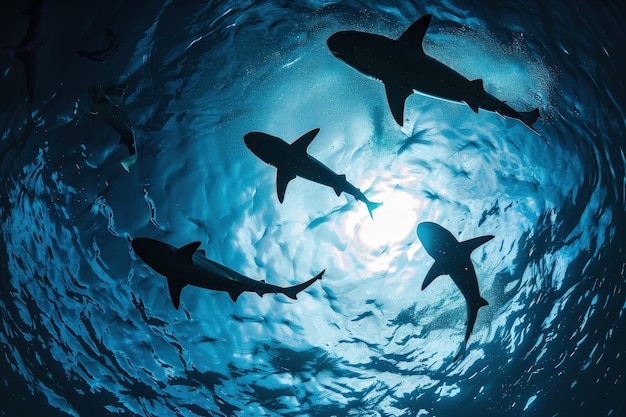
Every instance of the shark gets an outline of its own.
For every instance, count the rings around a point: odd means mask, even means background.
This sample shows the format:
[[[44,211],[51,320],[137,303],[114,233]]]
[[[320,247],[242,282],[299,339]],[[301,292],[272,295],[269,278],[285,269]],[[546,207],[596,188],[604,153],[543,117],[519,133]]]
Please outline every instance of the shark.
[[[124,101],[125,87],[121,86],[101,87],[103,86],[93,86],[88,89],[88,94],[90,101],[90,112],[95,115],[100,115],[107,124],[120,135],[120,139],[119,143],[127,146],[130,155],[120,161],[125,170],[129,171],[130,167],[137,161],[137,152],[135,138],[132,128],[129,121],[128,111]]]
[[[364,194],[347,180],[345,174],[338,174],[307,153],[308,147],[321,129],[317,128],[306,133],[290,144],[279,138],[262,132],[249,132],[244,137],[244,141],[249,150],[266,163],[277,168],[276,185],[279,202],[283,202],[287,186],[290,181],[298,176],[323,185],[332,187],[338,197],[343,191],[351,195],[356,199],[366,204],[370,217],[373,211],[383,203],[369,201]]]
[[[171,300],[175,308],[179,309],[181,291],[185,286],[190,285],[216,291],[223,291],[228,293],[234,303],[243,292],[254,292],[261,296],[268,293],[283,294],[292,299],[297,299],[297,295],[323,276],[325,269],[309,280],[300,284],[288,287],[283,287],[252,279],[207,258],[204,250],[199,249],[201,242],[193,242],[179,248],[174,247],[165,242],[145,237],[133,238],[131,244],[134,252],[149,266],[158,273],[166,277]]]
[[[112,31],[108,27],[106,30],[109,43],[108,46],[102,49],[98,50],[89,51],[81,49],[75,52],[80,56],[96,62],[105,63],[110,59],[114,52],[117,46],[117,41]]]
[[[427,14],[416,21],[396,40],[381,35],[356,31],[343,31],[335,33],[327,39],[327,45],[333,55],[355,69],[384,83],[389,107],[396,122],[402,127],[406,98],[415,92],[432,97],[458,103],[466,103],[476,114],[480,108],[507,117],[519,120],[536,133],[533,124],[540,116],[537,108],[527,112],[518,112],[507,104],[485,91],[482,79],[470,80],[448,66],[427,55],[423,48],[423,40],[433,15]]]
[[[38,61],[39,49],[42,43],[43,37],[43,26],[42,22],[43,0],[35,0],[29,9],[22,13],[30,17],[29,25],[26,34],[20,43],[14,47],[6,47],[7,52],[11,58],[16,58],[22,62],[22,64],[26,80],[28,97],[31,103],[34,101],[34,90],[37,77]]]
[[[468,341],[474,327],[478,311],[482,307],[487,306],[488,302],[481,296],[475,270],[470,255],[474,250],[494,238],[494,235],[487,235],[460,242],[448,230],[433,222],[421,222],[417,228],[417,234],[424,248],[435,262],[425,276],[422,286],[423,291],[438,277],[444,275],[449,275],[464,297],[466,302],[467,312],[467,325],[464,340],[453,361],[465,355]]]

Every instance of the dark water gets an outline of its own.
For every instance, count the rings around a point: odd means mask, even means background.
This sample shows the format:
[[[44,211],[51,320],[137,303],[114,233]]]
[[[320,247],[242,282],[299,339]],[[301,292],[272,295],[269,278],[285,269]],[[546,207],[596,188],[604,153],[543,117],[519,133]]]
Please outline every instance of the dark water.
[[[45,5],[43,35],[34,103],[28,101],[21,63],[1,55],[1,203],[2,233],[0,303],[0,415],[367,416],[625,416],[625,223],[625,15],[621,8],[607,1],[593,7],[584,2],[387,2],[180,1],[110,2],[51,1]],[[332,56],[324,42],[335,31],[355,29],[395,37],[425,12],[434,14],[423,48],[470,78],[483,78],[487,90],[521,111],[539,107],[538,136],[516,120],[417,95],[408,98],[403,129],[396,125],[388,109],[382,83],[366,78]],[[326,269],[325,276],[293,301],[281,295],[243,294],[235,304],[226,294],[188,287],[183,290],[180,310],[173,309],[164,280],[133,254],[129,240],[142,235],[180,246],[200,240],[208,257],[248,276],[290,286]],[[275,170],[259,161],[243,144],[244,133],[260,130],[291,141],[317,126],[322,129],[308,151],[363,190],[371,200],[384,202],[371,220],[364,205],[305,180],[294,179],[281,206],[275,196]],[[473,254],[481,290],[490,305],[481,310],[464,360],[451,362],[465,332],[464,299],[448,278],[440,278],[423,292],[420,285],[432,262],[414,232],[420,221],[437,221],[461,239],[490,234],[497,236]],[[89,113],[88,87],[123,84],[140,158],[127,173],[118,162],[128,154],[115,133],[100,117]],[[4,45],[17,45],[29,25],[20,2],[2,5],[0,39]],[[106,27],[115,34],[119,46],[106,64],[76,56],[77,49],[95,50],[107,46]]]

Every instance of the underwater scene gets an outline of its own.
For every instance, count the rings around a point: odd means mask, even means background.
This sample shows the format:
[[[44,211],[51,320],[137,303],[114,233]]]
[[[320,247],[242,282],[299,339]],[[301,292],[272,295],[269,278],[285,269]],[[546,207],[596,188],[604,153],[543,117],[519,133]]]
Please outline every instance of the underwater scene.
[[[0,218],[0,416],[568,416],[626,416],[626,292],[626,132],[626,12],[619,2],[548,1],[290,0],[9,1],[0,4]]]

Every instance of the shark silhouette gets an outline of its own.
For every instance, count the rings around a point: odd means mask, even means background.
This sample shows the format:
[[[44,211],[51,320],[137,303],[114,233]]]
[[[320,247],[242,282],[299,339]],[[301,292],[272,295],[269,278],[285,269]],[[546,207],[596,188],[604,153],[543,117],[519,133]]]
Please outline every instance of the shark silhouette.
[[[137,155],[136,144],[134,134],[129,122],[128,111],[124,99],[125,88],[121,86],[104,87],[100,86],[91,86],[88,91],[91,104],[90,109],[91,113],[100,115],[110,127],[114,129],[120,136],[119,143],[127,146],[130,156],[123,159],[120,162],[127,171],[137,161]]]
[[[437,277],[443,275],[449,275],[466,300],[467,310],[467,325],[465,337],[460,349],[453,361],[465,355],[467,343],[476,321],[478,310],[489,303],[480,295],[478,283],[474,267],[469,256],[475,249],[494,238],[493,235],[483,236],[460,242],[447,230],[438,224],[430,222],[423,222],[418,225],[417,234],[425,249],[435,262],[426,275],[422,285],[422,291]]]
[[[134,238],[131,243],[134,251],[142,260],[158,273],[167,277],[170,296],[175,308],[179,308],[181,290],[187,285],[191,285],[212,290],[228,292],[234,303],[242,292],[254,292],[261,296],[267,293],[283,294],[293,299],[297,299],[297,294],[307,288],[322,277],[324,270],[314,277],[303,283],[289,287],[282,287],[251,279],[205,257],[205,252],[198,249],[200,242],[190,243],[178,249],[164,242],[148,238]]]
[[[31,104],[34,99],[34,90],[37,76],[38,58],[39,48],[42,42],[42,37],[43,29],[42,20],[43,0],[35,0],[29,9],[22,13],[31,17],[26,34],[20,43],[14,47],[5,47],[10,57],[19,59],[22,63],[27,85],[27,91]]]
[[[106,30],[109,44],[106,48],[98,50],[91,51],[87,51],[82,49],[75,52],[80,56],[84,57],[90,60],[103,63],[107,62],[113,54],[117,46],[117,41],[112,31],[107,28]]]
[[[519,120],[536,132],[532,125],[540,115],[537,108],[528,112],[519,112],[485,91],[482,79],[476,79],[471,81],[449,67],[425,54],[422,45],[424,36],[431,21],[431,14],[422,17],[414,23],[396,40],[379,35],[355,31],[344,31],[332,34],[326,42],[333,55],[359,71],[382,81],[385,85],[388,103],[394,118],[398,124],[402,126],[406,98],[415,91],[424,95],[455,102],[465,102],[475,113],[480,108]]]
[[[318,133],[320,129],[316,128],[305,134],[291,144],[289,144],[281,139],[262,132],[249,132],[244,137],[244,142],[251,151],[263,161],[277,168],[277,190],[279,202],[282,203],[288,183],[297,176],[331,187],[338,197],[343,191],[365,203],[371,216],[373,211],[383,203],[370,202],[360,190],[346,180],[345,174],[339,175],[307,153],[307,148]]]

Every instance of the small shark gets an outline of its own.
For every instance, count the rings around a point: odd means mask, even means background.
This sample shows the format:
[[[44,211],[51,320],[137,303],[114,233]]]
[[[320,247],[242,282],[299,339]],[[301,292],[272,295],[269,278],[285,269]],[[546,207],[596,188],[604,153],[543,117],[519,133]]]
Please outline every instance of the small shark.
[[[519,120],[536,132],[532,125],[540,116],[537,108],[528,112],[519,112],[485,91],[481,78],[471,81],[444,64],[425,54],[422,45],[426,31],[431,21],[431,14],[422,17],[414,23],[396,40],[375,34],[355,31],[344,31],[333,34],[327,39],[327,45],[334,56],[361,72],[382,81],[385,85],[387,98],[393,116],[397,123],[402,126],[406,98],[414,92],[449,101],[466,103],[475,113],[480,108]]]
[[[107,28],[106,30],[109,44],[106,48],[99,50],[90,51],[82,50],[83,49],[75,51],[79,56],[84,57],[90,60],[103,63],[107,62],[113,54],[117,46],[117,41],[112,31]]]
[[[104,87],[100,86],[93,86],[89,88],[88,93],[91,102],[90,109],[91,113],[100,115],[110,127],[120,134],[120,144],[125,144],[129,150],[130,156],[125,158],[120,161],[125,170],[129,171],[129,168],[137,161],[137,154],[135,138],[129,122],[128,112],[124,100],[125,87],[121,86]]]
[[[307,288],[322,277],[324,270],[314,277],[303,283],[289,287],[282,287],[251,279],[224,266],[206,258],[204,250],[199,250],[200,242],[190,243],[180,248],[176,248],[164,242],[148,238],[134,238],[131,243],[134,251],[142,260],[158,273],[167,277],[170,296],[175,308],[179,308],[181,290],[187,285],[191,285],[212,290],[228,292],[234,303],[242,292],[255,292],[260,296],[269,293],[283,294],[293,299],[297,299],[297,294]]]
[[[476,321],[478,310],[489,303],[480,295],[475,269],[469,256],[475,249],[494,238],[493,235],[483,236],[460,242],[447,230],[438,224],[430,222],[423,222],[418,225],[417,234],[425,249],[435,262],[426,275],[422,287],[422,291],[437,277],[443,275],[449,275],[466,300],[467,310],[467,327],[464,341],[454,360],[455,361],[461,356],[465,355],[467,343]]]
[[[248,132],[244,137],[245,144],[255,155],[265,162],[277,168],[277,190],[279,202],[282,203],[288,183],[297,176],[333,188],[338,197],[343,191],[365,203],[371,216],[373,211],[383,203],[370,202],[360,190],[346,180],[346,176],[337,174],[319,161],[308,154],[307,148],[321,129],[317,128],[305,134],[291,144],[289,144],[281,139],[262,132]]]
[[[39,48],[42,42],[42,37],[43,29],[42,20],[43,0],[34,0],[33,5],[22,14],[30,16],[30,22],[26,34],[20,43],[14,47],[7,47],[6,49],[10,57],[19,59],[22,63],[26,79],[28,96],[32,104],[34,97],[34,89],[37,76],[38,56]]]

